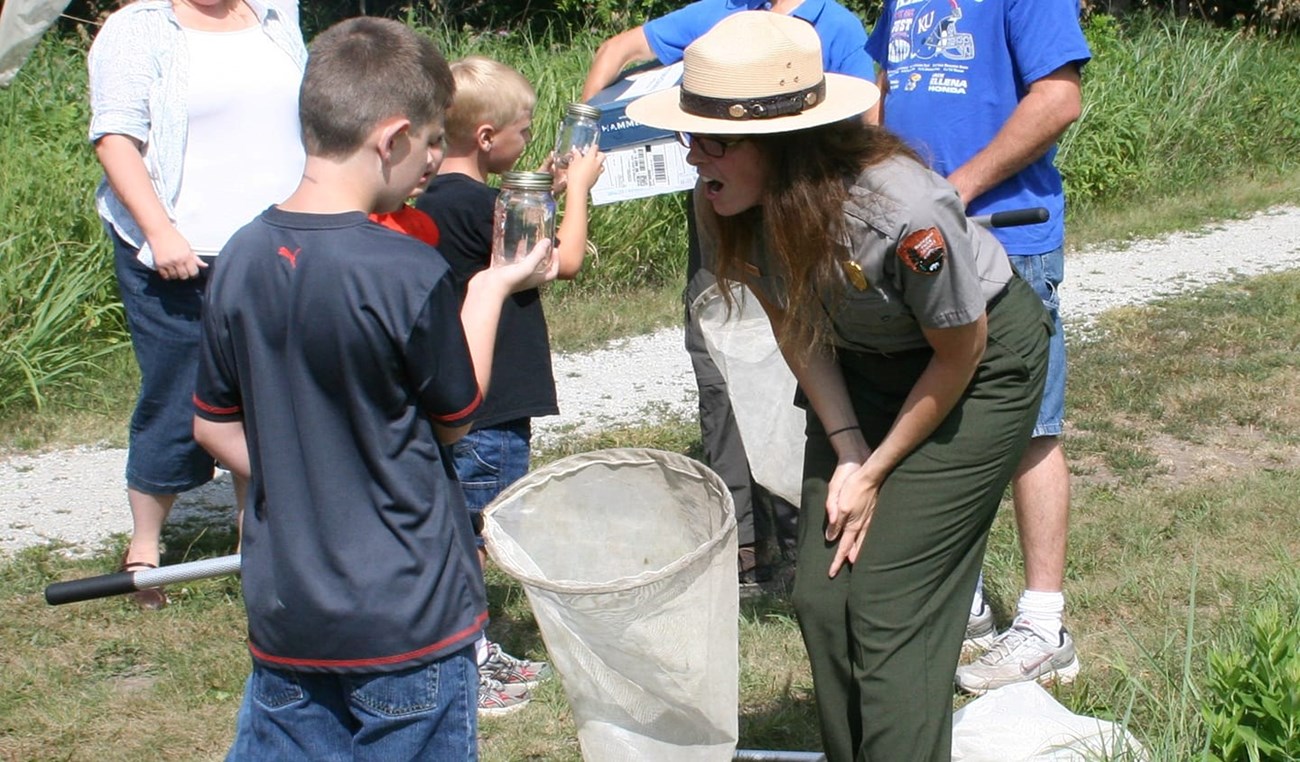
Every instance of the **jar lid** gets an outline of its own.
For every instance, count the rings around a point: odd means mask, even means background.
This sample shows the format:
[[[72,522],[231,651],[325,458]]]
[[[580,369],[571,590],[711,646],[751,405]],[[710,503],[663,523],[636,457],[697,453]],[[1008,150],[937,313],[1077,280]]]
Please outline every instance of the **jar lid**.
[[[599,108],[583,103],[570,103],[567,107],[567,114],[578,117],[586,117],[595,120],[599,119],[601,113]]]
[[[550,191],[553,183],[553,178],[550,173],[522,171],[508,171],[501,174],[501,187],[519,190],[541,190]]]

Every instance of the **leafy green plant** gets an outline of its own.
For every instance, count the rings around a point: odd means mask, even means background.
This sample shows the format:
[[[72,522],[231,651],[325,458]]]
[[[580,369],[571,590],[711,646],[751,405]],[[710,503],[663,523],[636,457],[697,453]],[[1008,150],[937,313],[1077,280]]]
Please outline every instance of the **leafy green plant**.
[[[1252,614],[1246,632],[1237,642],[1214,649],[1208,657],[1209,673],[1202,712],[1210,737],[1210,759],[1228,762],[1270,760],[1292,760],[1300,758],[1300,607],[1285,608],[1271,600]]]

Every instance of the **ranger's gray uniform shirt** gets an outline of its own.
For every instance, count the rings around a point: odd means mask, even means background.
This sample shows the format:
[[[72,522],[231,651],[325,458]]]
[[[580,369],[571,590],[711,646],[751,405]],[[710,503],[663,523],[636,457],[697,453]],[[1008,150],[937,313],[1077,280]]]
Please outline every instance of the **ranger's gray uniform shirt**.
[[[820,296],[832,322],[834,344],[845,349],[886,354],[928,347],[922,328],[948,328],[972,324],[985,312],[988,302],[1001,293],[1014,275],[1005,250],[987,230],[969,221],[956,190],[943,178],[909,158],[897,157],[862,171],[843,206],[848,255],[835,269],[835,284]],[[769,264],[769,253],[761,242],[748,258],[758,271],[749,283],[773,303],[785,305],[786,283]]]

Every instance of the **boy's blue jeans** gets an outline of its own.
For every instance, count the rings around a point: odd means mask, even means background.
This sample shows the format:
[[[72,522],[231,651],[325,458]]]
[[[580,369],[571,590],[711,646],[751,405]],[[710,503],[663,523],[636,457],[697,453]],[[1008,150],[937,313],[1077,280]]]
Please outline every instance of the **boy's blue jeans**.
[[[236,736],[227,757],[227,762],[328,761],[453,760],[477,761],[477,694],[479,678],[473,647],[467,647],[434,663],[400,672],[351,675],[284,671],[254,664],[238,715]]]
[[[452,445],[453,463],[464,494],[468,509],[475,518],[476,533],[481,524],[478,518],[489,503],[506,488],[526,474],[529,467],[531,431],[531,419],[523,418],[472,431]],[[477,540],[480,548],[484,546],[480,535]]]

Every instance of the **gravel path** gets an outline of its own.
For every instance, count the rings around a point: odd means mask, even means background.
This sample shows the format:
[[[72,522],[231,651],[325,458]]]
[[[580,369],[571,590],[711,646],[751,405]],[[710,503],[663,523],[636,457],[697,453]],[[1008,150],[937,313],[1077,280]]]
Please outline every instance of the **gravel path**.
[[[1287,207],[1163,238],[1134,242],[1125,247],[1092,250],[1070,255],[1062,294],[1063,314],[1071,330],[1078,331],[1100,312],[1115,306],[1139,303],[1231,278],[1300,267],[1300,208]],[[13,456],[0,460],[0,554],[53,540],[67,542],[73,551],[93,551],[108,534],[130,532],[130,516],[125,502],[123,474],[125,450],[108,448],[76,448],[35,455]],[[680,328],[669,328],[648,335],[620,340],[594,352],[556,356],[554,367],[562,415],[535,421],[538,440],[620,424],[669,416],[693,416],[695,408],[695,387]],[[180,498],[173,513],[173,521],[217,522],[231,519],[233,512],[228,476]]]

